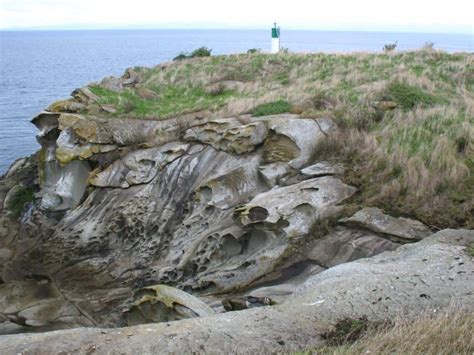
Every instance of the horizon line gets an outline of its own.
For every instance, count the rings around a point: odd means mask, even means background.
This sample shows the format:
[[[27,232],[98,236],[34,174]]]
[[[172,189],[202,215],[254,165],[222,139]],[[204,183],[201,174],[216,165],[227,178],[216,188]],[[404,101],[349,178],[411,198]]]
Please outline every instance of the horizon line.
[[[19,32],[64,31],[96,31],[101,30],[105,31],[124,30],[225,30],[247,30],[251,31],[260,30],[266,30],[271,27],[255,26],[227,26],[222,24],[213,26],[209,26],[190,25],[192,26],[163,25],[159,26],[155,25],[132,25],[128,26],[112,25],[90,25],[79,24],[75,25],[54,25],[21,27],[12,27],[0,28],[0,32]],[[339,28],[335,28],[331,26],[325,27],[305,27],[289,26],[284,29],[287,31],[316,31],[339,32],[358,32],[401,33],[447,34],[469,35],[473,35],[473,29],[462,28],[466,25],[461,25],[456,28],[449,29],[435,28],[418,28],[415,26],[404,26],[403,28],[396,25],[390,25],[385,28],[381,27],[366,27],[362,25],[354,26],[339,26]]]

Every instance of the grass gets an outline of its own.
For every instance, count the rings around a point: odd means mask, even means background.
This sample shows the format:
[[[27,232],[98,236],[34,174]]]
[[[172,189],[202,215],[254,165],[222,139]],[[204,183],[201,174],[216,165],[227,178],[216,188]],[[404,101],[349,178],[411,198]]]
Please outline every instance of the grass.
[[[375,326],[356,320],[354,328],[348,327],[348,334],[355,334],[353,329],[358,329],[357,336],[350,337],[334,346],[327,346],[321,349],[306,352],[302,354],[326,355],[333,354],[345,355],[366,354],[440,354],[472,354],[474,350],[474,340],[472,333],[474,326],[474,313],[467,311],[457,311],[443,312],[422,315],[414,321],[401,317],[392,322],[388,322],[383,325],[378,322]]]
[[[436,97],[428,93],[420,87],[397,81],[392,81],[387,87],[385,96],[383,99],[387,100],[391,100],[399,104],[402,108],[406,110],[410,110],[417,106],[432,106],[438,101]]]
[[[252,110],[251,112],[253,116],[257,117],[262,116],[273,115],[282,113],[286,113],[291,111],[291,107],[289,103],[287,101],[283,100],[279,100],[277,101],[271,102],[259,105]]]
[[[206,92],[201,88],[197,87],[175,86],[156,87],[151,90],[157,94],[156,99],[147,99],[140,97],[137,93],[132,90],[126,90],[119,93],[96,86],[91,87],[92,92],[100,97],[99,104],[114,105],[118,112],[112,115],[119,117],[126,116],[132,118],[144,118],[165,119],[177,115],[209,109],[215,109],[223,106],[228,98],[234,93],[230,92],[223,92],[218,95]]]
[[[474,55],[466,53],[450,54],[427,48],[418,51],[379,53],[325,54],[321,53],[307,54],[282,53],[277,55],[257,53],[191,59],[138,70],[140,77],[139,87],[146,88],[156,93],[156,98],[147,100],[138,95],[138,89],[127,89],[119,93],[111,92],[97,86],[91,88],[100,98],[100,104],[113,104],[118,111],[110,116],[155,119],[163,119],[203,110],[208,111],[211,117],[230,117],[251,112],[256,116],[290,111],[310,118],[331,117],[341,129],[315,150],[314,159],[328,159],[346,164],[344,181],[358,188],[359,192],[352,201],[353,207],[370,206],[384,208],[388,213],[416,218],[436,228],[455,227],[474,228]],[[230,80],[243,83],[238,90],[210,93],[207,87]],[[386,100],[394,101],[398,106],[392,110],[381,109],[374,103]]]

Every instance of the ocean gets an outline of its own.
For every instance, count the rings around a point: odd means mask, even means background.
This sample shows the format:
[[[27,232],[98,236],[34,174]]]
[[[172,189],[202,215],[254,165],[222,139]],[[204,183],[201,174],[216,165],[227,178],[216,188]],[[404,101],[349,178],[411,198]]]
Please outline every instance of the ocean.
[[[63,98],[67,98],[74,89],[93,81],[99,81],[105,76],[122,74],[126,68],[136,66],[152,66],[170,60],[182,51],[189,52],[198,47],[207,46],[215,55],[245,52],[251,48],[258,48],[268,52],[270,45],[270,31],[259,30],[88,30],[86,31],[48,31],[0,32],[0,176],[15,159],[32,154],[40,147],[35,141],[36,129],[30,122],[31,118],[54,101]],[[426,42],[433,42],[436,48],[451,52],[462,51],[474,52],[474,40],[472,35],[448,34],[314,31],[286,31],[282,30],[282,46],[296,52],[322,52],[380,51],[384,44],[398,41],[398,50],[418,49]]]

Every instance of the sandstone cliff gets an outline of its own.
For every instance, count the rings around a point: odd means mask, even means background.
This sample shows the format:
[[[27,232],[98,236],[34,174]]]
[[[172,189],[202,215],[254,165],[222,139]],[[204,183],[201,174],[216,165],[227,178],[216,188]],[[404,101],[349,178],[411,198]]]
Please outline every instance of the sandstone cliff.
[[[130,94],[160,111],[169,105],[159,91],[152,91],[153,73],[166,76],[170,63],[153,69],[129,69],[122,78],[105,78],[101,83],[75,90],[71,99],[56,102],[33,119],[42,149],[35,156],[15,162],[0,182],[0,334],[80,327],[115,327],[196,318],[164,325],[142,326],[128,330],[139,338],[119,338],[120,330],[107,332],[93,329],[3,338],[0,350],[14,353],[36,348],[43,353],[74,348],[85,352],[105,342],[101,334],[111,334],[114,352],[133,348],[152,353],[158,350],[179,352],[230,351],[286,351],[320,345],[322,326],[342,317],[370,316],[373,320],[391,317],[402,311],[411,313],[457,304],[472,310],[473,263],[466,250],[474,238],[471,230],[446,230],[433,236],[434,228],[407,216],[392,216],[362,199],[366,185],[352,186],[346,171],[355,171],[359,162],[321,158],[330,143],[343,138],[341,122],[330,112],[309,115],[292,108],[293,113],[262,115],[246,109],[231,116],[232,99],[226,92],[245,94],[246,83],[220,78],[216,84],[205,84],[201,97],[226,106],[179,112],[180,98],[176,98],[176,115],[137,116],[137,106],[127,113],[125,99]],[[234,297],[246,300],[247,295],[273,306],[222,315],[221,301]],[[47,339],[75,334],[75,338],[61,349]],[[151,332],[159,339],[149,344],[146,333]],[[469,196],[462,201],[463,207],[470,204]]]

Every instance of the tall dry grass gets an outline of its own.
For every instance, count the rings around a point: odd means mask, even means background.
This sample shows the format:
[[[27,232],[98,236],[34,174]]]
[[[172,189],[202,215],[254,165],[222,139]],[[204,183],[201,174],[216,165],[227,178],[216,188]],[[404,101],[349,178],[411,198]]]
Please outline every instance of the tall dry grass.
[[[401,317],[395,320],[393,325],[383,328],[369,329],[367,333],[355,343],[336,347],[328,347],[318,350],[308,352],[305,354],[332,355],[378,354],[405,355],[431,354],[436,355],[470,355],[474,353],[474,312],[460,310],[456,311],[451,310],[421,315],[414,321]]]

